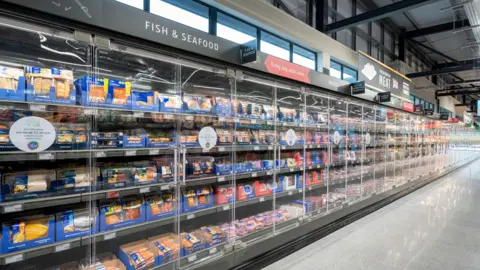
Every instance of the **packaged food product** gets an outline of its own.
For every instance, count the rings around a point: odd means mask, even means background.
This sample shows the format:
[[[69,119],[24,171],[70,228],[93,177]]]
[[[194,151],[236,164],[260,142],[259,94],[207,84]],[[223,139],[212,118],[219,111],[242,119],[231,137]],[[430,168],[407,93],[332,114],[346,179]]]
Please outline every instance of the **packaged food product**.
[[[228,129],[218,129],[217,127],[216,131],[218,139],[218,144],[221,145],[227,145],[232,144],[234,140],[233,131]]]
[[[96,255],[93,261],[88,260],[84,259],[80,262],[80,266],[79,270],[126,270],[126,268],[124,264],[112,253],[103,253]]]
[[[214,158],[210,156],[200,156],[196,157],[192,156],[193,157],[187,157],[187,174],[190,176],[196,176],[214,174],[215,162]]]
[[[145,221],[145,216],[144,201],[136,196],[129,196],[119,199],[110,199],[104,200],[100,202],[100,231],[104,231],[132,225],[140,223]]]
[[[241,100],[237,100],[235,104],[235,108],[236,116],[239,117],[247,117],[248,115],[248,109],[249,103],[246,101]]]
[[[189,212],[207,208],[214,206],[214,198],[213,191],[211,186],[204,186],[202,187],[190,188],[186,188],[182,194],[182,198],[183,202],[182,203],[183,207],[182,212]]]
[[[92,210],[83,208],[72,209],[66,210],[56,214],[56,240],[58,241],[90,235],[95,234],[98,230],[98,213],[97,209]]]
[[[232,174],[233,172],[232,158],[230,157],[217,157],[215,160],[215,174],[218,175],[225,175]]]
[[[111,188],[124,187],[135,184],[134,177],[134,168],[130,167],[124,168],[119,168],[105,167],[101,169],[102,182],[104,188]]]
[[[235,200],[235,190],[233,186],[231,185],[223,185],[215,187],[215,202],[217,205],[231,203]]]
[[[171,233],[167,233],[162,235],[152,237],[148,239],[148,240],[152,245],[158,249],[158,254],[159,256],[163,254],[164,256],[163,263],[169,262],[168,261],[168,256],[171,249],[171,259],[169,260],[175,260],[179,258],[180,252],[180,245],[177,241],[178,239],[178,235]],[[159,264],[162,264],[161,260],[159,260]]]
[[[175,134],[173,130],[166,131],[158,130],[148,130],[147,135],[147,140],[146,147],[149,148],[158,148],[169,147],[175,144]]]
[[[198,139],[199,130],[182,130],[181,134],[180,135],[180,141],[183,145],[188,146],[199,146]]]
[[[237,144],[250,144],[251,142],[251,134],[249,130],[247,129],[241,129],[239,130],[235,130],[234,132],[234,136]]]
[[[11,124],[10,122],[3,122],[5,123],[0,123],[0,151],[5,150],[13,150],[17,149],[11,142],[9,135],[10,128]],[[1,92],[1,88],[0,90]]]
[[[184,112],[195,113],[211,113],[214,103],[212,97],[192,96],[193,95],[184,94],[183,99],[183,110]]]
[[[142,162],[136,162],[132,165],[134,165],[133,176],[137,184],[148,184],[157,182],[157,168],[153,165],[151,165],[150,161],[146,161]]]
[[[283,190],[291,190],[296,188],[297,186],[297,178],[300,176],[296,174],[292,174],[290,175],[284,175],[280,176],[280,180],[283,186]]]
[[[98,177],[99,179],[100,173],[99,168],[87,168],[89,167],[71,165],[64,168],[56,171],[57,179],[52,185],[54,185],[56,190],[60,191],[71,192],[83,192],[91,190],[96,188],[97,182]]]
[[[75,81],[75,85],[77,90],[77,100],[80,105],[91,106],[96,106],[126,109],[132,109],[131,82],[121,80],[97,77],[92,77],[86,76]]]
[[[155,195],[151,194],[146,197],[146,217],[147,221],[150,221],[172,216],[174,215],[176,206],[175,204],[176,202],[172,193],[164,192],[160,195]]]
[[[119,259],[126,265],[128,269],[138,270],[143,269],[148,269],[156,265],[156,252],[155,248],[151,245],[149,241],[145,240],[141,240],[120,246]]]
[[[159,111],[160,108],[159,103],[159,96],[158,92],[154,91],[150,91],[132,90],[132,109],[134,110],[151,111]]]
[[[172,95],[163,95],[163,94],[159,96],[160,104],[160,111],[165,112],[179,112],[181,111],[183,102],[180,96]]]
[[[216,113],[217,115],[230,116],[232,115],[232,104],[230,99],[228,98],[219,97],[215,97],[216,105]]]
[[[32,216],[26,216],[15,218],[9,222],[4,222],[2,225],[2,248],[4,253],[12,252],[34,247],[53,243],[55,235],[54,236],[55,227],[54,229],[55,220],[52,215],[34,215]]]
[[[193,233],[185,233],[185,232],[180,234],[181,248],[181,256],[185,256],[191,254],[200,250],[203,248],[202,243]]]
[[[123,134],[119,132],[92,132],[91,135],[91,144],[92,148],[97,149],[106,149],[117,148],[121,148],[121,143],[120,136]]]
[[[29,101],[54,103],[65,104],[76,104],[76,95],[73,83],[73,71],[55,68],[45,68],[29,66],[25,68],[25,75],[27,83],[26,100]]]
[[[36,197],[47,196],[49,195],[51,181],[55,180],[56,176],[55,171],[49,170],[35,170],[32,171],[9,173],[4,174],[2,178],[2,196],[5,199],[20,199]]]
[[[239,183],[241,184],[237,184],[237,200],[241,201],[242,200],[246,200],[255,197],[254,186],[252,183]]]
[[[172,169],[173,167],[173,160],[174,159],[165,157],[166,158],[158,158],[153,160],[153,165],[154,163],[157,169],[157,175],[158,179],[164,182],[168,182],[173,180],[174,172]]]
[[[0,99],[9,100],[16,100],[25,101],[25,91],[26,83],[24,75],[24,71],[20,68],[0,66]]]
[[[275,115],[274,107],[269,105],[263,105],[262,111],[263,119],[266,120],[273,120]]]

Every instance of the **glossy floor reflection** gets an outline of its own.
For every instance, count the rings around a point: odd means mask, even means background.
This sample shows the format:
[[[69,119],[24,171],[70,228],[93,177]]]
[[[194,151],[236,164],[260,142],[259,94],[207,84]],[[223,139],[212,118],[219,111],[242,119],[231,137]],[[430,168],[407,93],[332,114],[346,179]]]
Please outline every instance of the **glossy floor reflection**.
[[[341,269],[480,269],[480,161],[477,161],[456,171],[417,191],[341,229],[289,256],[265,268],[267,270],[292,269],[326,269],[330,270]]]

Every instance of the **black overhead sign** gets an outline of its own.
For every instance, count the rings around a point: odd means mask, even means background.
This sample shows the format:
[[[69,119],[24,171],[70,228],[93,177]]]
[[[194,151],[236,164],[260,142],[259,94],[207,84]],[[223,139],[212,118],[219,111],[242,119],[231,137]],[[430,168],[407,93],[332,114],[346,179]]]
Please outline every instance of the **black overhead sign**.
[[[257,52],[256,48],[255,48],[248,46],[241,45],[240,48],[240,60],[241,64],[244,64],[257,61]]]
[[[389,92],[380,92],[382,93],[378,93],[377,98],[378,96],[378,102],[383,103],[390,102],[391,100],[391,93]]]
[[[423,112],[423,105],[414,105],[414,111],[415,113],[419,113]]]
[[[395,95],[402,97],[406,99],[410,99],[410,91],[413,87],[412,83],[403,77],[392,71],[386,68],[375,61],[359,53],[359,62],[358,81],[365,81],[366,87],[370,86],[381,90],[390,92]]]
[[[424,109],[424,114],[427,115],[433,115],[434,113],[434,109]]]
[[[361,82],[356,82],[351,84],[351,95],[354,95],[365,94],[366,91],[365,86],[365,82],[363,81],[359,81]]]
[[[449,115],[447,114],[441,114],[440,116],[440,120],[448,120],[449,119]]]

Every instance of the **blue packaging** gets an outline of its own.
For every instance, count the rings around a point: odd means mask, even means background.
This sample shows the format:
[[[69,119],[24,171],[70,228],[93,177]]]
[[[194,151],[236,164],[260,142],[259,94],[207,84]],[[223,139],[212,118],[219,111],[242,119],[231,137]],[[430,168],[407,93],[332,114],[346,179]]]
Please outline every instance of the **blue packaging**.
[[[213,207],[214,203],[214,197],[212,188],[209,186],[203,186],[205,187],[193,188],[187,188],[182,194],[182,212],[184,213],[191,212],[212,207]]]
[[[101,173],[103,188],[106,189],[125,187],[131,186],[135,185],[134,172],[134,168],[129,167],[125,168],[102,168]]]
[[[210,114],[214,111],[213,110],[214,105],[213,98],[208,96],[202,97],[204,96],[199,96],[185,95],[184,93],[183,98],[183,107],[182,112],[186,113],[201,114]]]
[[[158,265],[157,255],[158,253],[153,246],[146,240],[140,240],[138,241],[120,246],[118,257],[121,262],[125,265],[125,269],[129,270],[150,269]],[[140,247],[142,249],[147,248],[154,257],[144,258],[141,253],[137,252]],[[131,264],[133,260],[134,264]]]
[[[9,135],[10,124],[6,123],[0,123],[0,151],[14,151],[18,149],[12,144]]]
[[[55,171],[45,170],[35,170],[37,171],[20,172],[3,174],[2,179],[2,188],[1,197],[2,201],[11,200],[15,200],[36,198],[48,196],[52,195],[56,191],[51,188],[51,182],[55,180],[56,176]],[[29,178],[35,176],[35,181],[29,184]]]
[[[262,160],[263,169],[266,170],[272,170],[273,168],[273,160]]]
[[[215,111],[216,115],[227,116],[232,116],[232,103],[230,99],[229,98],[215,97],[216,104],[215,105]]]
[[[181,97],[180,96],[168,95],[161,95],[163,96],[159,96],[159,110],[162,112],[181,112],[183,107],[183,102]]]
[[[132,109],[131,82],[119,80],[86,76],[75,81],[77,98],[77,102],[79,105],[99,107],[126,109]]]
[[[15,68],[0,66],[0,99],[5,100],[25,101],[26,79],[24,75],[24,71],[19,68]]]
[[[151,195],[147,197],[145,201],[146,217],[146,221],[152,221],[170,217],[175,215],[176,201],[171,193],[164,193],[160,195]]]
[[[86,167],[74,167],[70,168],[61,169],[56,171],[56,180],[51,182],[51,190],[54,190],[58,192],[69,193],[75,193],[88,192],[93,191],[97,189],[97,185],[100,181],[100,173],[99,168],[93,169]],[[90,174],[90,170],[92,171],[93,175]]]
[[[100,205],[99,224],[99,231],[101,232],[133,225],[145,222],[145,212],[144,201],[135,197],[129,197],[131,198],[126,198],[102,201]]]
[[[145,147],[148,148],[167,148],[175,145],[175,133],[172,129],[172,131],[165,132],[153,130],[149,130],[147,136],[146,134],[145,143]]]
[[[154,91],[147,91],[133,90],[132,93],[132,109],[134,110],[149,111],[154,111],[156,112],[160,110],[158,92]]]
[[[72,71],[55,68],[48,68],[32,67],[30,66],[26,68],[25,76],[27,81],[25,94],[26,98],[26,101],[59,104],[69,104],[73,105],[76,104],[76,93],[73,82],[74,80]]]
[[[88,209],[72,209],[56,214],[56,240],[61,241],[79,237],[92,235],[98,232],[98,211],[95,209],[92,214]]]
[[[8,253],[49,244],[53,243],[55,240],[55,221],[53,215],[37,215],[39,216],[34,216],[17,219],[11,222],[2,223],[2,249],[4,253]],[[37,226],[43,230],[44,229],[45,234],[39,235],[39,237],[35,239],[27,240],[26,233],[29,231],[28,226]],[[34,230],[37,228],[33,228],[30,230]]]

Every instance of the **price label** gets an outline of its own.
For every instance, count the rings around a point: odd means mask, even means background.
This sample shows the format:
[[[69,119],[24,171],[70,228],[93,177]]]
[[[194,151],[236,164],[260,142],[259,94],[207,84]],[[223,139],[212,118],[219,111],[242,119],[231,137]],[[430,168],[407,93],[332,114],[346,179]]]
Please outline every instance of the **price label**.
[[[209,250],[209,254],[211,255],[215,253],[217,253],[217,251],[218,251],[216,247],[213,248]]]
[[[87,115],[96,115],[98,114],[98,110],[96,109],[91,108],[87,108],[85,109],[84,110],[84,114]]]
[[[320,148],[321,148],[321,145],[319,144],[315,147]]]
[[[286,149],[286,146],[281,146],[282,151],[283,150]]]
[[[104,235],[104,240],[107,241],[105,240],[110,240],[116,238],[116,233],[114,232],[110,233]]]
[[[186,117],[185,115],[185,120],[189,121],[193,121],[194,120],[194,116],[188,115]]]
[[[139,191],[139,193],[149,193],[150,191],[150,187],[143,187],[145,188],[140,188]]]
[[[288,195],[292,195],[293,193],[294,192],[290,191],[289,190]]]
[[[218,117],[218,121],[224,122],[226,120],[225,117]]]
[[[5,258],[5,264],[10,264],[22,261],[24,260],[24,254],[18,254],[16,255],[15,255],[8,257]]]
[[[218,151],[221,152],[222,152],[226,151],[225,147],[218,147]]]
[[[256,151],[260,150],[260,147],[258,146],[254,146],[253,150],[254,149]]]
[[[308,187],[308,190],[311,191],[312,189],[312,187]]]
[[[229,210],[230,209],[230,205],[224,205],[222,209],[223,209],[223,211]]]
[[[47,109],[46,105],[31,104],[30,106],[30,110],[33,111],[46,111],[46,107]]]
[[[217,181],[220,182],[222,182],[226,180],[224,176],[220,176],[222,177],[218,177]]]
[[[160,151],[159,149],[153,149],[149,150],[149,155],[159,155]]]
[[[57,252],[66,251],[64,250],[69,250],[71,247],[71,243],[64,243],[66,244],[62,244],[57,246],[56,245],[54,251]]]
[[[264,202],[265,201],[265,197],[260,197],[259,200],[259,202]]]
[[[186,218],[187,220],[195,218],[195,214],[190,214],[189,215],[188,214]]]
[[[170,186],[168,185],[163,185],[163,187],[162,185],[160,189],[163,190],[169,190],[170,188]]]
[[[267,121],[266,124],[269,125],[273,125],[273,121]]]
[[[267,170],[266,175],[272,175],[274,173],[272,171],[268,171]]]
[[[106,198],[114,198],[119,197],[119,192],[117,191],[113,192],[107,192],[106,194]]]
[[[55,157],[54,153],[42,153],[38,155],[38,159],[41,160],[54,160],[55,158]]]
[[[268,146],[268,150],[273,150],[273,146]]]
[[[195,253],[194,255],[192,255],[188,257],[188,261],[189,263],[193,262],[197,260],[197,257]]]
[[[312,148],[313,146],[312,145],[308,145],[308,148]]]
[[[125,152],[125,156],[136,156],[136,150],[129,150]]]
[[[310,166],[309,165],[308,169],[312,169],[314,167]]]
[[[287,126],[287,122],[283,122],[282,124],[283,126]]]
[[[289,171],[292,172],[294,171],[294,168],[290,168]]]
[[[252,119],[251,122],[251,124],[256,124],[257,120],[256,122],[256,119]]]
[[[303,189],[298,189],[298,193],[302,193],[303,191]]]
[[[103,151],[99,151],[101,152],[95,152],[95,157],[99,158],[103,158],[106,157],[106,153]]]
[[[257,172],[255,172],[251,174],[251,177],[257,177]]]
[[[233,117],[233,122],[239,122],[239,118],[235,117],[234,119]]]
[[[137,118],[141,118],[145,117],[145,113],[143,112],[134,111],[133,114],[133,116]]]
[[[18,204],[14,205],[4,206],[3,211],[3,213],[8,213],[19,212],[23,210],[23,205],[21,204]]]
[[[166,114],[162,117],[165,119],[167,119],[171,120],[175,118],[175,116],[171,114]]]

